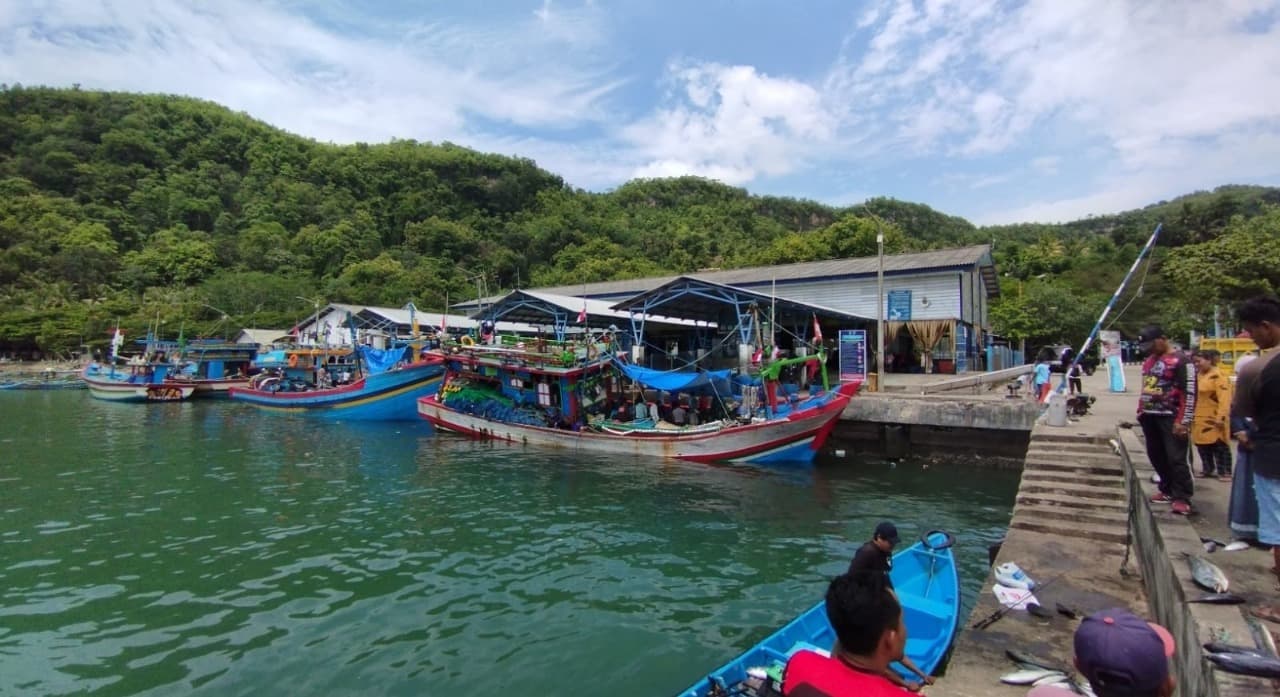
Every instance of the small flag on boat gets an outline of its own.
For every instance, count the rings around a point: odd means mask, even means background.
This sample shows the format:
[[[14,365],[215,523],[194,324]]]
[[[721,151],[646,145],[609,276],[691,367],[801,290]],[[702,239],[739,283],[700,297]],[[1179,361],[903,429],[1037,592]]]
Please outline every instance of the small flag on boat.
[[[817,344],[822,344],[823,338],[821,328],[815,313],[813,316],[813,328],[814,342]]]
[[[124,344],[124,338],[119,328],[117,327],[111,342],[111,355],[113,359],[118,356],[119,349]]]
[[[757,348],[753,354],[751,360],[753,364],[757,364],[761,362],[763,358],[763,348]]]
[[[578,316],[577,323],[585,323],[587,319],[587,311],[586,302],[584,298],[584,303],[583,308],[580,312]]]

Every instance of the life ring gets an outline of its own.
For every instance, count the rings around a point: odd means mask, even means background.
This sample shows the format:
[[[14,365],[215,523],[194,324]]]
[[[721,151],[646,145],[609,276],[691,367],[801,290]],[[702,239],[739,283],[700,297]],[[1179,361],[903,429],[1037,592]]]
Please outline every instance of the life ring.
[[[469,335],[465,335],[460,338],[459,342],[464,346],[473,346],[475,343],[473,339]]]
[[[954,536],[942,530],[931,530],[922,535],[921,541],[926,548],[932,550],[942,550],[947,549],[953,546],[955,542]],[[940,535],[944,536],[944,540],[940,543],[935,545],[931,540],[936,535]]]
[[[289,368],[296,368],[298,365],[298,354],[291,354],[288,359],[287,363]]]

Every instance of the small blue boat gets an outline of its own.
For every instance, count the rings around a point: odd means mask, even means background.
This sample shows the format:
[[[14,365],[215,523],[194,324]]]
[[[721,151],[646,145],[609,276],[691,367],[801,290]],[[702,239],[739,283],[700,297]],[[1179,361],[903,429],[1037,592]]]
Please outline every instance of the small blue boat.
[[[931,674],[939,667],[950,648],[957,630],[960,608],[960,594],[958,576],[951,547],[953,539],[948,533],[932,530],[914,545],[895,554],[890,576],[903,609],[908,638],[904,653],[922,670]],[[797,651],[804,649],[827,653],[835,642],[835,635],[826,615],[825,602],[820,602],[777,631],[681,693],[678,697],[706,697],[710,695],[740,694],[749,668],[761,668],[779,677],[789,657]],[[898,664],[893,667],[906,679],[917,679]]]
[[[289,349],[281,353],[282,365],[261,374],[251,381],[251,387],[234,387],[229,390],[231,399],[271,411],[301,414],[330,419],[373,421],[413,420],[417,418],[416,400],[436,393],[445,373],[443,359],[434,356],[415,360],[411,348],[385,352],[362,347],[357,352],[347,349]],[[348,384],[346,377],[356,365],[348,359],[358,353],[361,361],[358,376]],[[258,360],[258,366],[271,366],[272,361]],[[394,360],[401,355],[411,363]],[[344,376],[334,380],[335,372]]]

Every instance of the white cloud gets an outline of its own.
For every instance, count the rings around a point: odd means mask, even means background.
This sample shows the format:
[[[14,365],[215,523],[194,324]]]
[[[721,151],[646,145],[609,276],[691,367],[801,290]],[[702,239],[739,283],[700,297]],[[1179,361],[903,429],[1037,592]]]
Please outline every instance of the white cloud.
[[[1030,165],[1035,172],[1045,175],[1053,175],[1057,174],[1061,158],[1057,156],[1042,156],[1031,159]]]
[[[187,94],[210,99],[295,132],[335,142],[380,141],[395,137],[467,142],[471,115],[520,127],[559,127],[604,119],[603,101],[620,83],[605,65],[576,50],[599,32],[588,7],[577,13],[549,13],[546,19],[530,17],[495,28],[463,24],[375,27],[396,32],[389,37],[335,31],[287,8],[234,0],[207,6],[122,0],[112,2],[35,4],[14,9],[0,35],[0,81],[63,86],[75,82],[91,88]]]
[[[650,177],[698,174],[737,185],[764,175],[781,175],[795,170],[820,145],[833,135],[834,121],[814,87],[795,80],[765,76],[749,66],[700,64],[671,67],[672,92],[669,97],[670,105],[623,129],[623,136],[641,160],[634,176]]]

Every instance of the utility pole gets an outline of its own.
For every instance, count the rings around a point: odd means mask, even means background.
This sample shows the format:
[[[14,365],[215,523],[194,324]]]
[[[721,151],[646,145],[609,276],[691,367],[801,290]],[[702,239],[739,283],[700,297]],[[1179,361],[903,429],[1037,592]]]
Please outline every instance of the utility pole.
[[[877,296],[877,328],[876,339],[878,343],[876,354],[877,391],[884,391],[884,353],[887,348],[884,333],[885,327],[884,320],[885,308],[884,285],[884,238],[880,220],[877,215],[876,220],[877,232],[876,239],[878,251]]]

